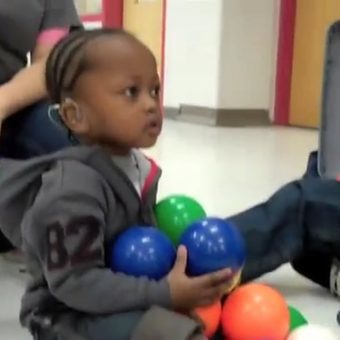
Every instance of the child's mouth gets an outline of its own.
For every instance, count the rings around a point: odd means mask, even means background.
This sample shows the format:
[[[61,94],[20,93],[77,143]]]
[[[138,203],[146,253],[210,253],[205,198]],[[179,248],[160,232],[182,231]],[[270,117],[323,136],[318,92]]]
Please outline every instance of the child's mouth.
[[[152,135],[159,135],[161,131],[161,124],[158,120],[154,120],[147,124],[147,128],[148,132]]]

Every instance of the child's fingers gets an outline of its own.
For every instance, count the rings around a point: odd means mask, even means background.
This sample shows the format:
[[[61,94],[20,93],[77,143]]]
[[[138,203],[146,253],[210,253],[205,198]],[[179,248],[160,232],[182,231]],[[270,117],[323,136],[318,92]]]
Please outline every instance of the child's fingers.
[[[230,277],[231,273],[231,269],[223,269],[223,270],[201,276],[193,279],[194,280],[195,280],[196,285],[203,288],[207,288],[219,286],[224,283],[227,282]]]

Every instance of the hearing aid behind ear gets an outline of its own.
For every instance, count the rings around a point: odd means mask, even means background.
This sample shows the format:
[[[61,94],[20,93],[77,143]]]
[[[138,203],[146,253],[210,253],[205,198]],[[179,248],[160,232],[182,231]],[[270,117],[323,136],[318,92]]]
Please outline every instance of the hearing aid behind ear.
[[[50,105],[48,109],[48,116],[50,121],[58,127],[61,128],[63,128],[63,124],[60,115],[60,105],[58,104],[52,104],[54,105]]]

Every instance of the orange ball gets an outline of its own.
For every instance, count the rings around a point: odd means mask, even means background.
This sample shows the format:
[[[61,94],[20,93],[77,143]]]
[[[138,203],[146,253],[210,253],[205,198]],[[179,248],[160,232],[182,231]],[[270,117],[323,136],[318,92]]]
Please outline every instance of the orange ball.
[[[258,340],[262,339],[275,340],[285,340],[289,332],[290,320],[289,310],[284,298],[279,292],[272,288],[262,284],[253,283],[242,286],[234,291],[226,301],[222,311],[222,324],[224,333],[228,340]]]
[[[204,326],[204,334],[209,337],[213,336],[216,332],[220,323],[222,310],[222,306],[220,301],[217,301],[217,302],[207,307],[203,307],[195,309],[195,315],[200,319]]]

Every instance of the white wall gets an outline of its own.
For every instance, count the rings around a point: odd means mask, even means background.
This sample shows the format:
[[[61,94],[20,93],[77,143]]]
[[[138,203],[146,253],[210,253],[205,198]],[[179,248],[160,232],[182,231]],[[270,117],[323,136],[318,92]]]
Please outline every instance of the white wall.
[[[222,39],[221,50],[220,70],[219,107],[236,108],[264,108],[269,109],[271,102],[273,73],[274,67],[277,41],[278,1],[274,0],[225,0],[223,7]]]
[[[85,28],[89,30],[94,29],[101,28],[103,25],[101,21],[96,21],[92,22],[83,22]]]
[[[221,9],[222,0],[168,0],[167,15],[166,43],[165,60],[165,106],[176,107],[182,104],[189,104],[212,107],[216,107],[218,102],[218,85],[217,81],[219,69],[219,65]]]
[[[89,14],[100,13],[102,10],[102,0],[74,0],[76,6],[79,14],[82,15]]]
[[[270,109],[271,103],[276,56],[278,15],[279,11],[279,0],[168,0],[165,66],[165,106],[176,107],[182,104],[188,104],[218,108],[252,108]]]

